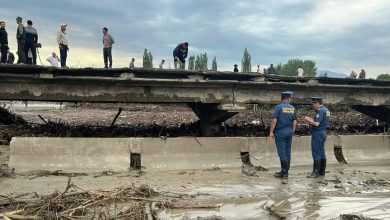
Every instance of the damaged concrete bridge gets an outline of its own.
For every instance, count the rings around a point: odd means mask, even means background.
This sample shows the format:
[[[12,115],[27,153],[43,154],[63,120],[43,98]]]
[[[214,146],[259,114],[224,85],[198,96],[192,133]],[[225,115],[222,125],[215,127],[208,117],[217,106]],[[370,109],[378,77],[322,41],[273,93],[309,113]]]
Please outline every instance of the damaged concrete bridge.
[[[68,102],[147,103],[187,103],[199,118],[203,136],[211,136],[220,123],[235,115],[245,104],[258,103],[277,104],[280,100],[280,92],[291,89],[295,94],[294,104],[308,104],[311,96],[320,96],[324,97],[326,104],[333,104],[348,105],[361,112],[385,122],[390,123],[390,81],[325,78],[293,77],[261,75],[252,73],[211,72],[203,72],[179,70],[164,70],[133,68],[111,69],[97,69],[93,68],[73,69],[63,69],[24,65],[0,65],[0,100],[43,101]]]

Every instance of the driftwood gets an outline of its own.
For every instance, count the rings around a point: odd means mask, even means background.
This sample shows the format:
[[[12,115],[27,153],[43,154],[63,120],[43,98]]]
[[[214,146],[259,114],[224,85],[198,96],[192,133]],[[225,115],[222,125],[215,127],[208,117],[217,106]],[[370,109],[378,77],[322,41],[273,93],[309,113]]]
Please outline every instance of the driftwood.
[[[276,211],[274,206],[272,204],[271,206],[267,206],[265,207],[266,209],[270,214],[271,215],[276,217],[281,220],[283,219],[283,220],[287,218],[286,216]]]
[[[356,214],[342,214],[341,216],[340,214],[340,219],[343,220],[379,220],[377,219],[366,217],[362,216],[364,215]]]
[[[158,193],[145,184],[138,187],[133,186],[125,186],[119,187],[111,191],[86,191],[75,186],[71,181],[69,176],[66,188],[61,192],[56,191],[48,195],[35,198],[14,198],[8,195],[1,194],[0,207],[16,211],[2,214],[2,217],[6,219],[34,219],[71,218],[75,217],[92,218],[99,216],[104,216],[109,219],[116,219],[120,218],[125,219],[155,219],[156,212],[151,207],[157,207],[153,204],[160,204],[158,207],[162,207],[168,206],[168,201],[164,200],[158,199]],[[117,211],[116,208],[120,204],[124,205],[126,211]]]

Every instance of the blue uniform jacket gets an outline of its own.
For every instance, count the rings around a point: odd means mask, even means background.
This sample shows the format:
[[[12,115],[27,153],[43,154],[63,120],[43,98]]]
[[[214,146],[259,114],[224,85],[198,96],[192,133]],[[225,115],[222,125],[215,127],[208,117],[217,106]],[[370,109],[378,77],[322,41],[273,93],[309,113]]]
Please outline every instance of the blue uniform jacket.
[[[295,119],[296,121],[298,116],[295,108],[287,102],[282,102],[282,103],[276,106],[273,112],[272,117],[278,120],[276,125],[275,130],[277,130],[285,128],[293,128],[293,122]]]
[[[319,126],[311,126],[311,130],[313,131],[326,130],[329,124],[330,112],[326,107],[322,106],[321,106],[319,110],[316,110],[316,114],[314,118],[315,123],[316,122],[320,122]]]

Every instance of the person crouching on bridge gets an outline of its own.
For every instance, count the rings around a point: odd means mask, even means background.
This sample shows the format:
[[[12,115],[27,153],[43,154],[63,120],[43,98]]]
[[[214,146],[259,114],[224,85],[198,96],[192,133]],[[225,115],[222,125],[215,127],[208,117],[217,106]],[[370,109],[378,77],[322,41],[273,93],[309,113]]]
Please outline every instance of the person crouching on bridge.
[[[281,166],[281,172],[275,172],[274,177],[280,178],[287,179],[291,160],[291,152],[292,136],[295,131],[297,123],[297,119],[298,115],[296,110],[290,103],[292,99],[293,92],[289,91],[281,92],[281,104],[277,105],[274,109],[272,116],[273,118],[271,123],[270,134],[269,136],[271,140],[275,140],[278,155],[280,160]]]
[[[178,45],[177,46],[173,51],[174,63],[175,69],[179,68],[178,67],[178,64],[180,69],[185,69],[185,59],[187,58],[188,50],[188,46],[189,46],[188,42],[185,42]]]
[[[322,97],[313,97],[311,102],[314,110],[315,110],[315,115],[313,119],[307,116],[304,119],[304,121],[311,125],[311,136],[312,134],[311,142],[312,156],[314,161],[313,166],[313,170],[311,174],[306,177],[311,178],[316,178],[320,176],[325,176],[326,162],[327,162],[325,152],[325,142],[327,137],[326,130],[329,124],[330,112],[322,103]]]

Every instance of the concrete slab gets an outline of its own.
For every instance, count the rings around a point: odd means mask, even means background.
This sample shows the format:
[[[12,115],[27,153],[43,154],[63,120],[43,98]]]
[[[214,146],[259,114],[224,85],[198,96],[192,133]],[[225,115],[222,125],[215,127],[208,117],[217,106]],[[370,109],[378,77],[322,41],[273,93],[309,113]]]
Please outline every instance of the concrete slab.
[[[36,138],[28,138],[16,137],[11,140],[10,149],[10,157],[9,166],[15,168],[16,173],[21,173],[33,170],[47,170],[51,171],[58,170],[62,170],[72,172],[93,172],[112,169],[118,171],[126,171],[129,164],[129,156],[130,154],[128,142],[123,141],[123,139],[113,138],[98,139],[92,138],[50,138],[46,137]]]
[[[202,169],[215,167],[226,168],[241,166],[240,150],[248,150],[257,160],[252,158],[252,162],[256,165],[261,165],[266,167],[279,166],[279,162],[276,151],[274,142],[266,138],[228,137],[221,138],[209,137],[201,137],[197,138],[191,137],[169,138],[165,139],[157,138],[58,138],[14,137],[11,142],[11,152],[9,166],[15,168],[16,173],[22,173],[34,170],[63,170],[67,172],[99,172],[107,170],[119,171],[128,171],[130,164],[130,152],[141,152],[142,165],[149,170],[160,169]],[[363,136],[329,136],[325,146],[329,163],[337,163],[333,150],[334,144],[342,144],[344,155],[347,160],[383,159],[390,159],[390,135],[365,135]],[[312,163],[310,143],[310,137],[293,137],[292,166],[299,165],[307,165]]]

